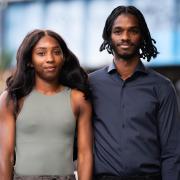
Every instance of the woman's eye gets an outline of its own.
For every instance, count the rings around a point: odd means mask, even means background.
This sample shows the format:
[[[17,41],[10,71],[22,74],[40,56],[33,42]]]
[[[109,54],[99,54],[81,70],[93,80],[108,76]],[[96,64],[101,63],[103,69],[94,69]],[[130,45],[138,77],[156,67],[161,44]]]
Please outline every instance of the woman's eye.
[[[55,55],[60,55],[61,53],[61,51],[59,50],[57,50],[55,51],[54,52]]]
[[[119,30],[114,31],[115,34],[120,34],[122,32]]]
[[[45,52],[37,52],[37,55],[42,56],[46,55],[45,54]]]

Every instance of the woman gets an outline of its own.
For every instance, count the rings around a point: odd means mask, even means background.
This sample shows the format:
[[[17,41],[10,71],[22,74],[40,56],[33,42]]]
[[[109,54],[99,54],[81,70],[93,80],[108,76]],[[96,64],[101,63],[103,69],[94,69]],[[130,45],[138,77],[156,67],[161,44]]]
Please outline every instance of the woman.
[[[76,124],[77,124],[78,150],[78,180],[88,180],[92,179],[92,165],[93,161],[92,154],[92,138],[91,115],[91,106],[88,100],[89,91],[87,81],[87,75],[80,66],[77,58],[69,49],[63,39],[55,32],[48,30],[34,30],[25,37],[17,52],[17,66],[13,75],[7,79],[7,89],[0,95],[0,174],[1,180],[22,179],[22,180],[57,179],[75,179],[73,165],[73,143]]]

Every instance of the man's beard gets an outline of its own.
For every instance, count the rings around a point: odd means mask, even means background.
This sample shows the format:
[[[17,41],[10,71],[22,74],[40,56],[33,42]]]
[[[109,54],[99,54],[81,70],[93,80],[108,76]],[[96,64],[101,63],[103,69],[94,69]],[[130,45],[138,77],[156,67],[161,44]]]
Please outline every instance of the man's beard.
[[[140,51],[140,46],[136,45],[137,44],[132,44],[133,47],[134,45],[134,50],[131,52],[126,52],[128,53],[124,52],[125,53],[118,52],[117,46],[119,45],[113,45],[115,44],[111,43],[111,47],[115,56],[119,59],[122,59],[126,61],[129,61],[133,58],[140,55],[139,49]]]
[[[113,50],[114,53],[118,59],[122,59],[126,61],[129,61],[133,58],[139,55],[139,49],[137,49],[131,53],[118,53],[117,51]]]

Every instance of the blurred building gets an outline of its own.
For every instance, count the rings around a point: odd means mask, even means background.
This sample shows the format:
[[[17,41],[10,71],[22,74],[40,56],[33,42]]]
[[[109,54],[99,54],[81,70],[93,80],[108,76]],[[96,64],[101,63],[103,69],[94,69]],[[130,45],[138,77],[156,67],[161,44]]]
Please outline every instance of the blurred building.
[[[0,68],[13,67],[15,63],[15,56],[17,49],[25,35],[30,31],[37,28],[51,29],[59,33],[65,40],[70,48],[78,57],[82,66],[90,70],[93,70],[112,61],[112,56],[105,52],[99,53],[99,47],[102,42],[102,33],[106,18],[112,10],[119,5],[134,5],[142,11],[149,27],[152,36],[156,41],[158,50],[160,53],[158,57],[150,62],[144,64],[151,66],[171,79],[175,83],[179,80],[180,76],[180,0],[160,0],[152,3],[152,0],[0,0]]]

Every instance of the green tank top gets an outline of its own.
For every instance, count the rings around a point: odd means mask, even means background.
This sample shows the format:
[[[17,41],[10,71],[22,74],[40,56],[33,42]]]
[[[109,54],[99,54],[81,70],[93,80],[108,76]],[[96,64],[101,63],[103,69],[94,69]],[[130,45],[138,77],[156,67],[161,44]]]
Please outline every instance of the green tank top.
[[[25,99],[22,110],[18,116],[16,123],[16,159],[15,170],[16,174],[23,175],[66,175],[73,174],[73,148],[75,128],[76,121],[73,113],[70,99],[70,95],[71,89],[65,87],[65,89],[59,93],[49,96],[40,93],[35,90],[32,91]]]

